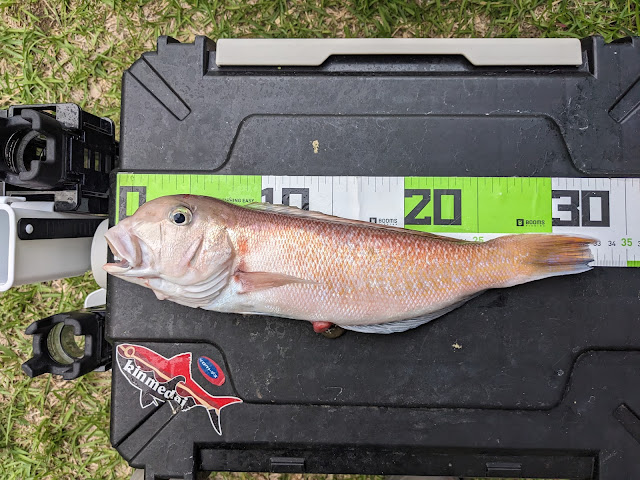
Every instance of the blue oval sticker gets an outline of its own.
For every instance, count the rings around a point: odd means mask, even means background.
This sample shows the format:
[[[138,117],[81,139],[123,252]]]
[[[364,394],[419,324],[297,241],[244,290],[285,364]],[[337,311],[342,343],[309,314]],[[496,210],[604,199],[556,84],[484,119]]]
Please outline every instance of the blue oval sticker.
[[[198,358],[198,367],[203,376],[211,383],[217,386],[221,386],[226,380],[225,376],[218,364],[208,357],[204,356]]]

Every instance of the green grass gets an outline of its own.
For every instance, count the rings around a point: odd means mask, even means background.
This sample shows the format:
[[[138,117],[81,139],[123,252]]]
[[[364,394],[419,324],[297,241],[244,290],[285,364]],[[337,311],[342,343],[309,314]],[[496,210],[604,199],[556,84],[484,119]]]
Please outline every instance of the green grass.
[[[12,104],[74,101],[93,113],[119,120],[120,75],[142,52],[155,49],[157,35],[170,35],[182,41],[192,41],[197,33],[214,39],[226,37],[326,37],[453,36],[530,36],[579,37],[597,34],[608,40],[640,33],[640,9],[637,0],[467,0],[457,1],[435,0],[356,0],[348,3],[340,0],[291,1],[277,0],[182,1],[50,0],[0,0],[0,109]],[[97,287],[88,276],[44,284],[24,286],[0,295],[0,471],[2,479],[25,479],[128,478],[130,470],[108,443],[109,374],[92,374],[71,383],[49,378],[27,379],[19,367],[30,355],[30,340],[21,333],[34,319],[80,307],[85,294]]]
[[[90,375],[78,381],[62,382],[51,376],[44,376],[31,380],[21,373],[21,365],[31,354],[31,340],[23,332],[24,328],[33,321],[60,311],[70,311],[81,307],[85,295],[97,287],[88,273],[82,277],[48,283],[23,286],[2,294],[0,298],[0,471],[3,479],[59,478],[103,478],[101,471],[116,471],[122,477],[128,470],[116,452],[108,447],[108,428],[110,375],[106,373]]]

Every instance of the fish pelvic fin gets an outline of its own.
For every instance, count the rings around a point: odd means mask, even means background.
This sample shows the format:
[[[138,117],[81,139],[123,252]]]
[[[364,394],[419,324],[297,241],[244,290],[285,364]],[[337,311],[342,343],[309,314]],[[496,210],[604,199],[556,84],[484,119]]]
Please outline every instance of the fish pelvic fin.
[[[234,274],[234,280],[240,284],[240,294],[252,292],[283,286],[289,284],[307,284],[311,285],[318,283],[314,281],[303,279],[289,275],[269,272],[245,272],[239,271]]]
[[[486,243],[498,245],[511,253],[515,259],[515,268],[514,277],[499,287],[507,287],[549,277],[581,273],[593,269],[589,264],[594,260],[589,245],[595,243],[595,239],[587,237],[552,234],[522,234],[500,237]]]

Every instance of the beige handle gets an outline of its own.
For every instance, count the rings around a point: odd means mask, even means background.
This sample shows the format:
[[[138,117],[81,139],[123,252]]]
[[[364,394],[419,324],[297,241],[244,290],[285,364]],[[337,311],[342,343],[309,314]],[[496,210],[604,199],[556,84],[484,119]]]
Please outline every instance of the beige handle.
[[[217,43],[216,63],[220,66],[319,66],[332,55],[461,55],[475,66],[553,65],[577,66],[582,64],[581,42],[577,39],[485,39],[415,38],[363,39],[220,39]]]

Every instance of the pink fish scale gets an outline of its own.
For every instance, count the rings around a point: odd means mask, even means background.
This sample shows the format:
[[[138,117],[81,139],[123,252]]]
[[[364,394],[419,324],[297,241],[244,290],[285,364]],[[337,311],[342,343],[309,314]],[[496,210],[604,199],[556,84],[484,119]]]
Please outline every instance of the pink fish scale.
[[[370,318],[389,319],[389,315],[403,317],[410,313],[420,314],[434,307],[464,295],[495,277],[488,268],[481,268],[479,279],[471,270],[474,264],[487,265],[481,247],[405,233],[397,233],[381,229],[338,224],[290,216],[245,212],[248,217],[239,222],[242,226],[236,234],[247,242],[248,247],[242,263],[247,271],[275,272],[317,282],[313,285],[305,284],[291,284],[255,294],[256,300],[263,303],[271,314],[281,314],[285,311],[303,316],[308,312],[314,312],[313,320],[339,321],[345,324],[356,324]]]

